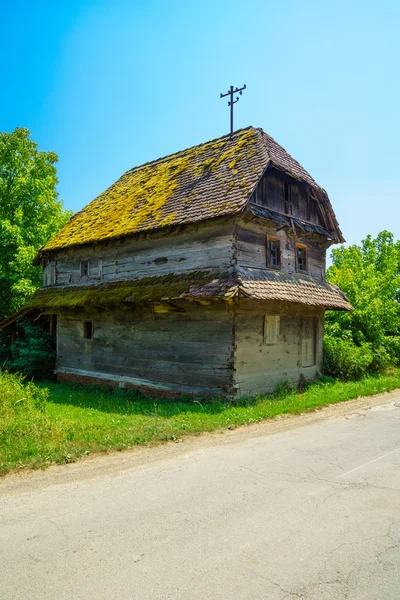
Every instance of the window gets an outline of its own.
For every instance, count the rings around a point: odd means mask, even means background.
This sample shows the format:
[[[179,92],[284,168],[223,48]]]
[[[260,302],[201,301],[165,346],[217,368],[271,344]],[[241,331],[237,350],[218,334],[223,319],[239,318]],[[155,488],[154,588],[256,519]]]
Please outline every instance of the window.
[[[285,213],[288,214],[292,214],[291,208],[290,197],[290,188],[289,184],[285,180],[284,185],[284,199]]]
[[[280,242],[279,238],[272,237],[268,236],[267,239],[267,266],[269,267],[280,268],[281,264]]]
[[[301,340],[301,344],[300,367],[310,367],[316,365],[316,354],[317,332],[317,322],[315,318],[311,317],[302,317],[300,322]]]
[[[287,182],[284,182],[284,191],[285,201],[288,201],[289,199],[289,187]]]
[[[88,276],[89,274],[89,261],[87,260],[83,261],[81,261],[81,276]]]
[[[83,326],[83,336],[85,340],[92,340],[93,338],[93,325],[92,321],[84,321]]]
[[[264,316],[264,324],[263,339],[264,345],[273,345],[278,343],[278,339],[280,331],[280,316]]]
[[[296,247],[296,267],[297,271],[306,271],[307,269],[307,265],[306,248],[305,246],[297,244]]]

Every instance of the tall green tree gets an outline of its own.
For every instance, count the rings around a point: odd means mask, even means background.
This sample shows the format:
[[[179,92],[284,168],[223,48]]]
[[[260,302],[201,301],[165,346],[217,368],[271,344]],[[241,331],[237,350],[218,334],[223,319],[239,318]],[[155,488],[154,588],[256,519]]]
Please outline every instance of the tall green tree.
[[[355,311],[350,312],[335,312],[331,311],[327,313],[326,330],[328,336],[352,340],[357,345],[369,344],[379,367],[379,356],[396,363],[400,358],[400,241],[395,241],[393,234],[383,230],[374,240],[370,235],[359,245],[354,245],[347,248],[343,247],[332,251],[333,265],[328,269],[327,279],[341,288],[347,295]]]
[[[70,213],[64,210],[55,188],[58,182],[55,165],[58,159],[56,153],[39,151],[38,146],[30,137],[30,131],[24,128],[17,128],[11,133],[0,133],[0,315],[0,319],[19,309],[41,284],[41,268],[31,265],[36,253],[68,220]]]

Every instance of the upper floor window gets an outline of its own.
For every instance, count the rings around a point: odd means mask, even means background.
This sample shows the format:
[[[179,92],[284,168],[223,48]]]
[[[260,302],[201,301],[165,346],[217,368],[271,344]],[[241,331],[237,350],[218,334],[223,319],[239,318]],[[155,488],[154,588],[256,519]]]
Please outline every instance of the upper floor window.
[[[306,271],[307,269],[307,253],[306,246],[298,244],[296,244],[296,270],[299,271]]]
[[[280,239],[275,237],[267,236],[267,266],[269,267],[280,268],[281,266]]]
[[[290,188],[289,184],[286,180],[284,183],[284,212],[287,214],[292,214],[291,205],[291,199]]]
[[[87,260],[83,261],[81,261],[81,276],[88,276],[89,274],[89,261]]]

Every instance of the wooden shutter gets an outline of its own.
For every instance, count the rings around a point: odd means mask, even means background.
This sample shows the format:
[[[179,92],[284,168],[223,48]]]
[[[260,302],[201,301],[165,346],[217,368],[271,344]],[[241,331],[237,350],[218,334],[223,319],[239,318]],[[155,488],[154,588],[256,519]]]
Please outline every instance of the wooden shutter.
[[[300,331],[301,339],[301,356],[300,361],[301,367],[308,367],[316,365],[316,322],[314,317],[302,317]]]
[[[277,344],[280,330],[280,316],[272,315],[274,316],[264,316],[264,345],[270,345]]]

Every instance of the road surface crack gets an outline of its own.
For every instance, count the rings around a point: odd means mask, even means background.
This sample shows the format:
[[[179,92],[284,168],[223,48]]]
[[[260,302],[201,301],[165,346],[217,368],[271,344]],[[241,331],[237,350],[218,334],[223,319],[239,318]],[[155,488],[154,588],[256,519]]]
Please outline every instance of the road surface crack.
[[[302,598],[299,594],[295,592],[291,592],[291,591],[285,588],[280,584],[257,572],[248,567],[248,570],[255,575],[260,578],[266,581],[270,584],[279,589],[282,593],[286,594],[285,598],[289,597],[293,597]]]

